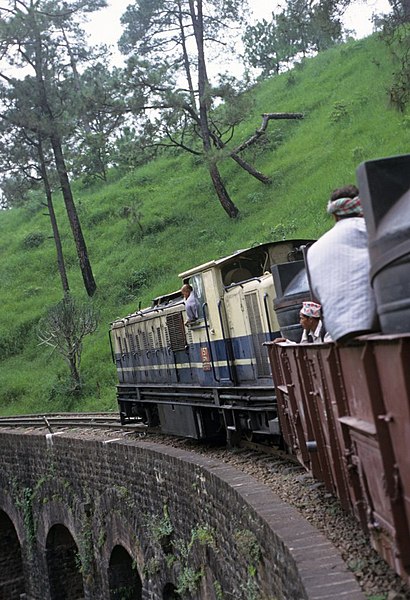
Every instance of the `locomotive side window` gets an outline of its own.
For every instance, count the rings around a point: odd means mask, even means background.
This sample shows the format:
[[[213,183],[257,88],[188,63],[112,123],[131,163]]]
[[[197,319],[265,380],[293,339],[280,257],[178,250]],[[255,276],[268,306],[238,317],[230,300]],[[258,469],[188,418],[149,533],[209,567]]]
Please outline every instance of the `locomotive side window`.
[[[199,318],[202,318],[202,307],[206,300],[205,292],[202,279],[202,275],[200,273],[194,275],[190,277],[189,282],[192,287],[193,287],[195,294],[200,306],[199,311]]]

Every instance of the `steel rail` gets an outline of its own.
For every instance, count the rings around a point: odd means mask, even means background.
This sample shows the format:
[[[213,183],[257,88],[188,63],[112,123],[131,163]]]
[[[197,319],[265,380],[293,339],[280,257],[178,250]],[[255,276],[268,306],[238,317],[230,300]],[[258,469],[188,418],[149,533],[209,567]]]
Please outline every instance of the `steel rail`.
[[[141,421],[137,423],[122,425],[117,415],[112,413],[103,414],[101,413],[56,413],[58,414],[35,415],[23,415],[4,417],[0,417],[0,427],[13,427],[26,426],[46,428],[50,429],[52,426],[57,427],[75,427],[98,428],[115,428],[120,430],[127,429],[147,430],[147,427]]]

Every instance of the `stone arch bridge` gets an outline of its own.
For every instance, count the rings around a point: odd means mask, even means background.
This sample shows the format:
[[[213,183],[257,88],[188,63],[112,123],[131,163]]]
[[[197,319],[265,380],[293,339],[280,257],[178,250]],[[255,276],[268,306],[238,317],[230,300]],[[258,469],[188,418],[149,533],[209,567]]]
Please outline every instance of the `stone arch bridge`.
[[[84,433],[72,431],[53,434],[12,429],[0,431],[0,600],[172,600],[188,598],[195,600],[311,600],[363,599],[362,594],[352,574],[348,572],[332,545],[290,507],[282,502],[264,485],[227,465],[185,451],[112,432]]]

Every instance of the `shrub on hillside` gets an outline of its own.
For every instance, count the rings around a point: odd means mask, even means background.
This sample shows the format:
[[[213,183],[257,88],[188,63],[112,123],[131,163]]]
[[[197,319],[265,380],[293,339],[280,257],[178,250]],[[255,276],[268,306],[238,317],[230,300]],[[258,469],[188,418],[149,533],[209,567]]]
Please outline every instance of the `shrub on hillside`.
[[[17,383],[5,389],[0,386],[0,406],[3,407],[9,406],[13,404],[19,404],[25,396],[26,390],[23,384]]]
[[[90,215],[86,221],[88,226],[92,227],[108,220],[112,217],[114,213],[112,209],[110,208],[106,208],[108,209],[103,209],[99,211],[95,211],[94,213]]]
[[[138,291],[147,286],[152,276],[152,271],[149,269],[144,267],[138,270],[133,271],[126,282],[125,286],[127,290],[130,294],[135,295]]]
[[[331,122],[336,123],[337,123],[343,120],[348,117],[349,114],[348,109],[346,103],[341,101],[339,101],[334,103],[332,112],[331,112],[329,117]]]
[[[287,87],[291,87],[295,85],[297,81],[297,80],[293,72],[290,72],[287,76],[286,81],[286,85]]]
[[[166,216],[154,221],[147,226],[145,229],[144,235],[148,235],[157,234],[165,230],[171,226],[179,226],[185,223],[187,219],[184,215],[180,215],[176,215]]]
[[[285,224],[279,223],[273,227],[271,227],[269,231],[268,240],[273,242],[285,240],[287,238],[291,238],[297,230],[296,220],[293,220]]]
[[[263,202],[265,198],[264,194],[260,192],[254,192],[250,194],[248,194],[247,199],[249,203],[253,204],[257,204]]]
[[[22,243],[24,248],[29,249],[36,248],[43,244],[46,238],[45,234],[41,232],[30,232],[24,239]]]
[[[34,286],[30,285],[22,291],[22,295],[25,297],[29,298],[36,295],[40,294],[43,290],[43,288],[38,286]]]
[[[26,344],[28,344],[32,334],[35,323],[34,321],[29,321],[18,324],[14,324],[8,331],[0,333],[0,360],[3,360],[7,358],[18,354],[24,350]]]
[[[359,146],[352,149],[352,155],[353,161],[356,165],[357,164],[365,159],[366,155],[364,148],[360,146]]]
[[[29,220],[33,217],[42,210],[44,210],[44,199],[42,195],[34,194],[34,193],[30,195],[28,201],[24,205],[24,210]]]

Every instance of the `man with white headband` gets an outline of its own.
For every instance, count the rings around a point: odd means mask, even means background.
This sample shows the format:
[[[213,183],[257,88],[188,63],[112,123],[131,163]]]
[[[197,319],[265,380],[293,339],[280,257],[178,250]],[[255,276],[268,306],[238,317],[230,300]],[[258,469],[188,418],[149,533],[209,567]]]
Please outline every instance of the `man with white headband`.
[[[370,265],[369,259],[367,231],[357,187],[352,184],[333,191],[326,210],[335,219],[335,225],[307,250],[307,265],[312,294],[321,303],[326,328],[334,341],[342,342],[352,337],[378,330],[375,300],[369,277]]]

